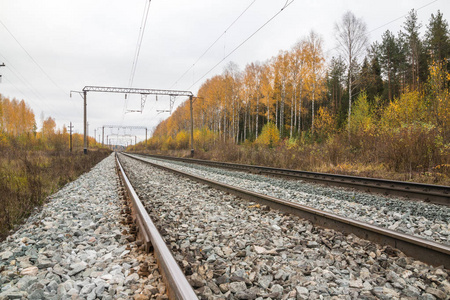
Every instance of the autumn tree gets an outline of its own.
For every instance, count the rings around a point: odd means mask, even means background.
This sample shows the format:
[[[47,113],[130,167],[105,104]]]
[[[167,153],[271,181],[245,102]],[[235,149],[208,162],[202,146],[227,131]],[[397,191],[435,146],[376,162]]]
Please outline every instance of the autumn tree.
[[[279,55],[275,59],[272,66],[275,77],[274,80],[274,85],[277,96],[276,109],[276,123],[278,123],[280,134],[282,138],[284,136],[285,126],[285,107],[288,90],[289,80],[289,53],[286,51],[280,51]]]
[[[30,107],[26,104],[24,100],[19,101],[16,99],[11,100],[11,101],[7,98],[0,97],[0,101],[1,131],[8,135],[16,137],[25,134],[32,133],[35,125],[35,117],[33,112]]]
[[[335,29],[336,37],[339,47],[338,49],[346,61],[347,67],[347,78],[349,99],[348,118],[348,125],[350,126],[352,99],[352,95],[354,88],[354,83],[356,79],[354,75],[356,74],[360,57],[362,56],[366,48],[368,42],[367,31],[365,22],[361,19],[356,18],[352,12],[348,11],[343,15],[341,22],[335,24]]]
[[[42,130],[42,134],[44,138],[47,138],[54,134],[55,134],[56,123],[54,118],[50,117],[49,117],[43,121]]]
[[[311,85],[310,90],[312,107],[311,114],[312,119],[311,124],[311,132],[314,133],[314,124],[315,104],[316,98],[323,92],[324,84],[323,86],[324,64],[324,59],[322,45],[322,38],[317,34],[313,31],[311,31],[308,37],[307,45],[309,57],[308,61],[309,69],[310,70],[309,74]]]
[[[291,126],[290,137],[292,137],[293,128],[297,128],[298,133],[301,134],[302,110],[302,97],[304,97],[304,91],[306,88],[307,82],[306,78],[308,74],[308,64],[309,54],[307,40],[303,38],[301,41],[295,44],[291,51],[290,60],[290,74],[292,82],[293,90],[292,94],[294,105],[294,114],[291,113]],[[292,122],[292,117],[294,118],[294,122]]]

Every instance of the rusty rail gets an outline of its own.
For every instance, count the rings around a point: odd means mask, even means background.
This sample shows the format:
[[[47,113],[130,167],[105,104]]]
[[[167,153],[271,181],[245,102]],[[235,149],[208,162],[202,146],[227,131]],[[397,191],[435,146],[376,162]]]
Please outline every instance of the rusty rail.
[[[162,274],[167,287],[168,295],[170,299],[198,299],[194,291],[188,282],[182,271],[176,262],[171,252],[165,243],[157,229],[148,214],[146,210],[128,179],[116,153],[116,162],[118,167],[120,176],[123,182],[132,203],[132,210],[136,217],[136,222],[138,226],[138,237],[141,238],[145,245],[146,251],[148,251],[153,247],[159,268]]]
[[[197,176],[168,167],[155,164],[138,157],[127,154],[123,154],[136,160],[146,163],[158,168],[178,174],[198,182],[206,184],[248,200],[260,203],[281,211],[296,215],[302,218],[310,220],[314,224],[339,231],[348,234],[352,233],[361,238],[383,245],[389,245],[400,250],[406,254],[429,264],[437,266],[442,265],[446,268],[450,268],[450,247],[445,245],[413,236],[401,233],[355,220],[288,201],[253,192],[218,182]]]

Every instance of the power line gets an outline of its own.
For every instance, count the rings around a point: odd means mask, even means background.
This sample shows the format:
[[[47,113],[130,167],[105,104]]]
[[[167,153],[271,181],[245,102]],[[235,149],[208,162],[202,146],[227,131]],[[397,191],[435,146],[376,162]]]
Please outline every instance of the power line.
[[[35,64],[50,81],[67,96],[66,92],[51,78],[48,74],[40,65],[31,55],[22,45],[9,29],[8,29],[4,23],[0,20],[0,22],[2,25],[6,30],[12,37],[22,49]]]
[[[26,98],[29,98],[31,102],[35,105],[40,109],[42,110],[42,107],[33,101],[32,98],[31,98],[23,91],[15,85],[15,84],[5,77],[5,80],[10,84],[19,92]]]
[[[399,20],[408,16],[408,13],[399,17],[373,29],[368,32],[368,34],[369,34],[382,28]],[[434,0],[430,2],[414,10],[418,11],[440,0]],[[339,48],[341,47],[339,46],[337,46],[333,48],[326,51],[324,52],[326,53],[330,52]]]
[[[142,43],[149,12],[151,1],[151,0],[145,2],[144,11],[142,17],[138,35],[137,43],[136,44],[135,53],[133,57],[133,61],[129,80],[128,87],[132,87],[136,70]],[[125,98],[124,105],[122,113],[122,119],[121,123],[123,123],[127,109],[127,107],[128,101],[126,95]]]
[[[368,32],[369,33],[371,33],[381,28],[397,21],[407,16],[409,14],[406,14],[393,20],[374,29]],[[438,1],[439,0],[434,0],[421,7],[417,8],[416,11],[417,11],[430,5]]]
[[[264,27],[274,19],[286,8],[292,4],[295,0],[291,0],[290,2],[286,2],[286,4],[282,7],[280,11],[279,11],[274,15],[254,32],[236,47],[230,52],[221,60],[210,69],[201,77],[190,86],[187,90],[189,90],[196,84],[200,81],[214,69],[238,49],[249,40]]]
[[[141,47],[147,21],[151,2],[151,0],[149,0],[147,6],[147,1],[144,8],[144,12],[143,17],[141,21],[141,25],[139,31],[134,58],[133,61],[132,68],[129,81],[129,86],[131,87],[133,83],[136,70],[140,52]]]
[[[257,0],[253,0],[237,18],[231,23],[219,37],[215,40],[191,66],[174,82],[170,88],[171,89],[177,84],[179,80],[183,78],[206,54],[226,33],[241,17],[256,1]]]
[[[25,77],[15,68],[13,64],[9,61],[0,53],[0,56],[9,64],[5,67],[10,70],[12,74],[18,78],[35,96],[38,99],[47,107],[49,111],[53,113],[55,117],[60,117],[67,116],[63,113],[54,111],[43,99],[43,97]],[[38,105],[39,108],[42,109],[42,107]],[[20,90],[16,87],[16,89]],[[33,102],[31,98],[30,101],[32,101]],[[35,105],[37,105],[36,102]]]

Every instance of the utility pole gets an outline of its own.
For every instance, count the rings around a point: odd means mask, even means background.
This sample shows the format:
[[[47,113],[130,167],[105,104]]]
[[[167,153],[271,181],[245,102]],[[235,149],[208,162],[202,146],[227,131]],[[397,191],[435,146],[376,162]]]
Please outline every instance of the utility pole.
[[[96,135],[97,129],[94,129],[94,137],[95,141],[97,137]]]
[[[193,95],[189,96],[190,104],[190,123],[191,135],[191,157],[194,157],[194,142],[193,125]]]
[[[71,153],[72,151],[73,146],[72,141],[72,130],[73,126],[71,121],[70,123],[69,130],[70,134],[69,145],[69,149]]]
[[[86,149],[90,148],[89,147],[89,124],[90,123],[86,122],[86,141],[87,145]]]
[[[0,63],[0,67],[5,67],[5,65],[3,62],[1,65]],[[1,83],[2,76],[0,73],[0,81]]]
[[[84,154],[87,154],[87,91],[83,91],[84,105]]]
[[[104,126],[102,126],[102,140],[101,138],[102,142],[102,148],[104,145]]]

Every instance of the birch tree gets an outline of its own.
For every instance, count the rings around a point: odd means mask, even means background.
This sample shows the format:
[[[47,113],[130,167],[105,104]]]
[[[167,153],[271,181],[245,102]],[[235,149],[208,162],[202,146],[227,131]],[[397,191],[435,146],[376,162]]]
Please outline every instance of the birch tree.
[[[348,128],[350,129],[351,114],[352,98],[352,94],[355,80],[354,76],[357,70],[358,61],[363,54],[367,46],[368,40],[366,23],[361,19],[356,18],[354,14],[350,11],[347,11],[343,16],[341,22],[335,24],[336,39],[339,47],[338,50],[346,60],[347,68],[347,75],[349,99],[348,120]]]

